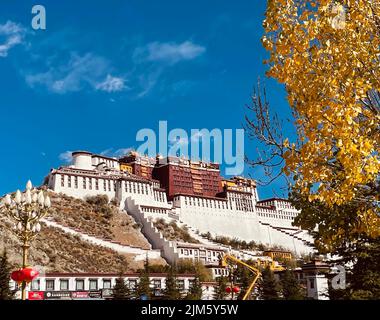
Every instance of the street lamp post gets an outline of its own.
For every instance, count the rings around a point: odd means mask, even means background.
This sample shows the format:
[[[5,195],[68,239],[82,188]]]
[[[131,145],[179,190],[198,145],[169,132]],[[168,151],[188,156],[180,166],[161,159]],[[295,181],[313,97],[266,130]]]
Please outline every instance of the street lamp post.
[[[51,202],[48,195],[45,196],[43,192],[32,187],[31,181],[28,181],[25,192],[21,193],[18,189],[13,198],[9,193],[3,200],[3,206],[5,214],[14,220],[14,232],[22,244],[22,268],[26,268],[28,265],[28,252],[30,247],[30,243],[41,229],[40,220],[47,215],[51,206]],[[22,300],[26,300],[26,287],[27,283],[24,279],[22,282]]]

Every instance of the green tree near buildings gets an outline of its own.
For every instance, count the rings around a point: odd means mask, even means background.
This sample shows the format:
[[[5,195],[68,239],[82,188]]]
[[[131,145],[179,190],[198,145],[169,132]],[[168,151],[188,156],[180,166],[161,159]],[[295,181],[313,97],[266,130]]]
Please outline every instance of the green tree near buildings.
[[[274,276],[274,274],[272,270],[271,270],[269,266],[267,266],[262,272],[262,278],[261,283],[259,288],[261,299],[266,300],[276,300],[280,299],[280,289],[279,285]]]
[[[144,296],[148,299],[151,299],[153,295],[152,289],[150,286],[150,280],[149,275],[148,273],[144,271],[140,271],[139,281],[137,285],[135,291],[137,299],[138,298],[142,298],[140,297]]]
[[[154,295],[153,289],[151,288],[149,275],[150,269],[149,260],[147,256],[144,264],[144,268],[140,271],[139,280],[135,290],[135,294],[137,298],[146,297],[147,300],[151,299]]]
[[[176,264],[176,271],[178,274],[189,273],[194,273],[198,275],[200,280],[200,281],[204,282],[205,281],[212,281],[213,279],[212,273],[209,268],[206,267],[202,262],[198,261],[193,261],[189,259],[180,259]]]
[[[200,281],[200,277],[198,273],[197,273],[193,281],[192,280],[192,284],[188,293],[186,296],[186,300],[201,300],[202,298],[202,286]]]
[[[374,239],[368,239],[361,247],[356,255],[357,259],[352,269],[348,274],[349,287],[347,288],[349,298],[357,300],[380,300],[380,238]]]
[[[113,294],[112,298],[115,300],[127,300],[131,298],[131,293],[128,287],[125,282],[125,280],[123,276],[123,272],[121,272],[116,280],[116,283],[113,289]]]
[[[226,289],[228,284],[228,280],[227,277],[221,276],[217,278],[217,284],[215,288],[214,297],[215,300],[223,300],[227,297],[228,293],[227,294]]]
[[[8,261],[8,257],[5,249],[0,259],[0,300],[12,300],[14,295],[10,288],[9,283],[10,281],[11,267]]]
[[[338,263],[345,265],[349,261],[353,261],[352,266],[350,267],[346,267],[346,288],[342,289],[335,289],[330,286],[329,291],[330,300],[380,300],[380,238],[376,239],[367,239],[363,237],[361,240],[351,245],[351,250],[342,250],[341,259]]]
[[[285,300],[302,300],[305,298],[305,294],[303,289],[301,285],[299,283],[293,271],[288,269],[286,269],[282,277],[281,282],[281,291],[283,296]]]
[[[357,213],[361,208],[362,204],[351,201],[342,205],[330,207],[318,201],[309,202],[307,197],[301,195],[299,192],[293,191],[290,195],[290,200],[295,207],[300,211],[299,215],[295,218],[295,225],[299,226],[306,230],[310,230],[315,240],[315,243],[319,251],[323,253],[329,252],[341,258],[333,262],[346,267],[346,289],[333,289],[330,285],[329,292],[330,299],[336,300],[345,299],[364,299],[369,300],[376,299],[380,299],[380,237],[372,238],[367,236],[359,230],[354,235],[350,232],[350,225],[356,224],[356,217]],[[329,230],[336,230],[343,227],[339,223],[347,225],[344,232],[336,235],[345,240],[326,246],[327,242],[324,238],[327,231],[323,228],[329,228]],[[324,219],[325,223],[316,230],[314,229],[318,222],[312,215],[313,212],[318,212],[319,217]],[[333,222],[336,216],[345,216],[345,222]],[[355,241],[349,241],[353,235],[356,239]]]
[[[171,267],[168,273],[165,281],[165,285],[164,296],[166,300],[177,300],[181,299],[181,294],[180,290],[178,286],[176,275],[174,267]]]

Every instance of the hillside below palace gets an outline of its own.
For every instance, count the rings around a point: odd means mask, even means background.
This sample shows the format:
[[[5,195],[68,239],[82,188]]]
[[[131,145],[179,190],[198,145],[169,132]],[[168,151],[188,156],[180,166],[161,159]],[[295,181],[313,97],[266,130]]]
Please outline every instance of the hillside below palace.
[[[286,200],[277,198],[259,200],[255,180],[239,177],[226,179],[221,176],[219,165],[214,163],[195,162],[180,157],[153,158],[132,152],[118,159],[95,154],[85,151],[72,152],[72,163],[50,171],[46,179],[47,187],[58,193],[62,193],[77,198],[84,199],[89,196],[105,195],[117,202],[121,208],[142,224],[146,235],[153,244],[161,250],[169,250],[170,243],[163,243],[155,233],[151,222],[158,218],[173,219],[189,227],[197,234],[209,233],[213,236],[224,236],[249,242],[253,241],[271,246],[280,246],[298,255],[313,252],[312,237],[305,231],[293,226],[292,222],[299,212]]]

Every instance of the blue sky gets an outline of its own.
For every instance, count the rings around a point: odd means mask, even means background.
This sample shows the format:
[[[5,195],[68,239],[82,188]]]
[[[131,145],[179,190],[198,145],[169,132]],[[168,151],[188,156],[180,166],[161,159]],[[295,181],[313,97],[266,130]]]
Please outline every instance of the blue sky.
[[[0,90],[2,153],[0,160],[0,194],[22,188],[28,178],[38,185],[50,169],[64,163],[64,152],[81,149],[112,155],[119,153],[121,149],[137,148],[136,132],[142,128],[158,129],[159,120],[167,120],[169,129],[182,128],[186,130],[207,128],[234,129],[241,128],[244,120],[245,105],[250,102],[250,95],[258,77],[265,78],[266,67],[263,62],[267,55],[260,42],[266,2],[257,0],[233,2],[225,0],[193,1],[39,1],[46,8],[47,30],[32,30],[31,25],[33,1],[2,0],[0,6]],[[284,119],[291,116],[283,88],[273,80],[264,79],[272,106]],[[269,187],[260,188],[259,196],[268,197],[275,192],[281,196],[280,181]],[[245,150],[248,155],[255,155],[255,143],[246,139]],[[245,174],[260,174],[247,168]]]

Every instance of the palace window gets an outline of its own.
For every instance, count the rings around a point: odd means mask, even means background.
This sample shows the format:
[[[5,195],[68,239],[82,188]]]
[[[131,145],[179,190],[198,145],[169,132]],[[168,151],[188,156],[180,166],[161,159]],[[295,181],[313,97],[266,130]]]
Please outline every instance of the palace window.
[[[84,289],[84,279],[77,279],[76,282],[76,290],[79,291],[83,291]]]
[[[78,178],[76,175],[74,178],[74,186],[77,190],[78,186]]]
[[[46,291],[54,291],[55,287],[55,281],[53,280],[46,280]]]
[[[99,180],[97,179],[95,179],[95,189],[98,190],[99,190]]]
[[[89,290],[98,290],[98,280],[96,279],[90,279],[89,282]]]
[[[36,279],[32,281],[31,286],[31,290],[35,291],[39,291],[40,289],[40,279]]]
[[[61,279],[60,282],[60,290],[63,291],[69,290],[69,280],[65,279]]]
[[[63,174],[61,177],[61,187],[64,187],[65,186],[65,182],[64,179],[65,181],[65,177]]]
[[[111,280],[109,279],[103,279],[103,289],[111,289]]]
[[[92,190],[92,178],[89,178],[89,190]]]
[[[86,189],[86,179],[87,178],[83,177],[83,189]]]
[[[70,176],[68,176],[68,187],[71,188],[72,186],[72,177]]]

